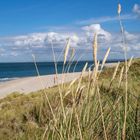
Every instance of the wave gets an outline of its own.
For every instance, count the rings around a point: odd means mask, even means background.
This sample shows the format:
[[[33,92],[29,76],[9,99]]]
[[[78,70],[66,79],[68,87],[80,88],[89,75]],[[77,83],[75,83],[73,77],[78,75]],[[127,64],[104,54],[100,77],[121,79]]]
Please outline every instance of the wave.
[[[12,78],[0,78],[0,82],[5,82],[13,80],[20,79],[16,77]]]

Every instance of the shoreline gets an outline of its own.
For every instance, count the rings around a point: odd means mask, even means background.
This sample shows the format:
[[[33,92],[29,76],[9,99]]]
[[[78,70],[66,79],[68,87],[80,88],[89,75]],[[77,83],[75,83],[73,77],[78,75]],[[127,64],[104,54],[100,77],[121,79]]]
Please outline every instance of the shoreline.
[[[0,98],[3,98],[10,94],[14,92],[17,92],[27,94],[32,92],[39,91],[39,90],[52,87],[62,83],[62,80],[64,83],[69,82],[80,77],[81,72],[76,72],[74,73],[65,73],[64,75],[62,74],[58,74],[57,77],[57,82],[56,79],[56,74],[51,75],[39,76],[39,77],[37,76],[24,78],[20,78],[16,80],[9,81],[2,83],[0,83]]]
[[[33,92],[38,91],[44,88],[49,88],[57,85],[62,83],[62,80],[65,83],[69,82],[80,77],[81,72],[76,72],[72,73],[64,73],[64,75],[62,74],[57,74],[57,82],[56,79],[56,74],[39,76],[28,77],[20,78],[13,80],[0,83],[0,98],[3,98],[10,94],[14,92],[17,92],[27,94]],[[112,67],[116,66],[117,63],[109,63],[105,64],[105,67]],[[85,73],[87,75],[88,73],[89,72]],[[43,87],[42,85],[43,83]]]

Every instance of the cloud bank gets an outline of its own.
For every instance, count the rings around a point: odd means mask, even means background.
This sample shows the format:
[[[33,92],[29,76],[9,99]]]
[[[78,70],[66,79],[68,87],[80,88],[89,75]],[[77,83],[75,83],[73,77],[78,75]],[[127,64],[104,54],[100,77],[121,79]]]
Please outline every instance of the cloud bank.
[[[0,58],[4,58],[10,61],[8,58],[15,58],[15,59],[20,61],[27,60],[31,59],[31,54],[33,53],[37,55],[40,61],[44,60],[48,61],[52,61],[53,60],[52,53],[52,43],[54,48],[54,50],[57,58],[59,56],[65,46],[66,42],[68,38],[71,38],[71,48],[75,48],[77,54],[76,58],[78,58],[82,55],[83,55],[83,59],[92,59],[92,48],[93,36],[95,32],[98,34],[99,52],[99,58],[102,58],[106,51],[108,47],[111,47],[111,50],[110,59],[114,59],[123,58],[123,47],[121,41],[122,43],[121,33],[111,33],[102,28],[100,24],[92,24],[90,25],[81,27],[78,32],[74,31],[69,32],[69,33],[65,32],[61,33],[62,32],[55,32],[37,33],[33,33],[26,35],[17,36],[9,37],[1,37],[0,40]],[[129,57],[133,55],[137,57],[140,56],[140,34],[133,34],[126,31],[125,34],[128,50],[128,55]],[[63,57],[59,59],[61,60]]]
[[[118,21],[118,16],[110,17],[111,16],[107,16],[103,17],[97,18],[92,18],[78,21],[75,23],[81,25],[90,24],[95,23],[93,24],[100,23],[104,23],[109,22]],[[132,14],[124,14],[126,15],[122,15],[121,18],[123,20],[130,20],[138,18],[134,15]]]
[[[133,12],[136,14],[140,17],[140,5],[136,4],[135,4],[133,8]]]
[[[17,61],[32,61],[31,55],[34,53],[37,57],[39,62],[40,61],[51,61],[53,60],[52,45],[53,47],[55,52],[56,58],[59,58],[58,61],[63,59],[62,53],[66,44],[67,39],[71,37],[71,48],[75,48],[76,52],[76,59],[92,60],[92,48],[93,38],[95,31],[98,35],[98,55],[99,59],[102,59],[105,53],[109,46],[111,48],[111,52],[109,56],[110,59],[124,59],[123,54],[124,46],[122,46],[122,39],[121,34],[120,32],[116,33],[110,32],[103,28],[100,23],[102,23],[114,21],[119,20],[117,16],[113,17],[103,17],[84,20],[75,23],[83,27],[75,26],[73,28],[67,27],[62,27],[60,30],[60,27],[55,27],[55,29],[51,27],[51,30],[56,30],[54,31],[42,32],[27,34],[28,35],[23,35],[7,37],[0,37],[0,61],[2,62]],[[127,31],[125,31],[125,39],[127,44],[126,44],[128,52],[128,57],[131,57],[132,55],[136,57],[140,57],[140,33],[130,33]],[[139,21],[140,15],[140,5],[138,4],[134,4],[132,11],[134,13],[120,16],[124,20],[138,19]]]

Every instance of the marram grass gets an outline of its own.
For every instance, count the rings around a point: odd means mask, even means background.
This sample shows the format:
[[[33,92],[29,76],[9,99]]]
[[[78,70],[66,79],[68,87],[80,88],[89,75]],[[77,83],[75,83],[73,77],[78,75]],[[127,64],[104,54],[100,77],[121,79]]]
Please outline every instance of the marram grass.
[[[110,75],[113,75],[115,68],[108,68],[103,71],[100,75],[98,82],[99,90],[92,85],[88,90],[88,77],[83,77],[81,82],[79,90],[76,92],[79,81],[74,81],[70,83],[65,84],[65,88],[61,91],[64,96],[68,88],[70,93],[63,97],[64,110],[66,117],[64,121],[64,115],[61,107],[61,103],[58,86],[44,90],[47,94],[56,119],[56,122],[54,119],[48,103],[45,97],[44,91],[40,91],[26,95],[15,93],[12,94],[3,99],[0,100],[0,139],[4,140],[9,139],[33,140],[38,139],[36,140],[48,139],[53,140],[66,139],[72,140],[81,139],[86,140],[95,139],[110,139],[108,140],[116,139],[120,140],[122,136],[123,123],[124,119],[125,103],[125,91],[124,87],[125,83],[125,79],[122,78],[122,82],[120,87],[118,89],[118,82],[120,78],[120,73],[124,64],[121,63],[117,70],[119,71],[116,75],[110,88],[109,85],[111,80]],[[140,90],[139,86],[140,80],[140,60],[136,58],[132,63],[129,69],[128,76],[128,105],[126,125],[126,136],[125,136],[127,140],[138,139],[140,138]],[[99,96],[98,92],[100,92],[100,102],[99,100]],[[102,113],[101,110],[101,104],[102,106]],[[103,118],[101,117],[103,112]],[[41,104],[43,106],[40,108]],[[91,94],[87,93],[90,92]]]
[[[79,79],[74,79],[72,82],[64,84],[64,80],[60,85],[47,89],[46,89],[26,95],[18,93],[14,93],[0,100],[0,139],[5,140],[13,139],[26,140],[105,140],[136,140],[140,139],[140,89],[139,85],[140,81],[140,59],[131,59],[127,62],[127,48],[125,40],[124,29],[121,19],[121,4],[118,4],[118,13],[122,35],[124,51],[125,63],[118,63],[116,68],[104,68],[105,63],[110,51],[110,47],[107,51],[101,66],[101,71],[99,71],[99,62],[97,57],[98,45],[97,39],[99,34],[95,32],[93,44],[93,58],[95,66],[93,70],[89,70],[87,78],[84,75],[88,66],[87,62],[84,68]],[[70,40],[69,38],[64,53],[64,57],[63,76],[65,76],[65,65],[68,60],[68,55],[70,47]],[[44,89],[34,55],[33,58],[39,80],[42,85]],[[72,61],[74,56],[74,51],[73,51],[69,60]],[[55,61],[56,76],[57,76],[57,63]],[[71,63],[68,63],[68,73]],[[54,60],[56,61],[54,52],[53,50]]]

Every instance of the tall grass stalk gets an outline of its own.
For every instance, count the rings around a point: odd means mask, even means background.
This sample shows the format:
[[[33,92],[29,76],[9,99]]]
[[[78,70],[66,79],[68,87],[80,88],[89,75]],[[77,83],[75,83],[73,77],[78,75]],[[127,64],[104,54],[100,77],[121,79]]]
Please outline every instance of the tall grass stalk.
[[[112,78],[110,82],[109,89],[110,89],[115,78],[120,64],[120,62],[117,63],[119,64],[117,64],[113,74]]]
[[[55,116],[51,105],[49,99],[45,90],[45,87],[42,81],[38,68],[36,61],[35,55],[33,54],[32,53],[33,60],[36,70],[39,80],[40,83],[42,87],[44,93],[47,100],[47,102],[51,111],[52,114],[55,122],[56,122],[56,117]]]
[[[118,13],[120,26],[122,37],[123,46],[124,50],[125,65],[125,107],[124,116],[124,120],[122,132],[122,139],[125,140],[126,138],[126,124],[127,116],[128,102],[128,73],[127,68],[128,70],[127,65],[127,49],[125,37],[125,33],[121,18],[121,8],[122,10],[121,5],[119,2],[118,7]]]
[[[101,71],[102,71],[107,59],[110,52],[110,48],[109,47],[104,57],[101,67]]]
[[[97,36],[98,38],[97,33],[94,34],[93,48],[93,55],[95,67],[96,71],[97,69]]]
[[[133,60],[133,55],[128,62],[127,71],[128,72]]]
[[[56,76],[55,74],[56,77],[55,77],[58,85],[58,78],[57,80],[58,76],[57,64],[55,54],[53,44],[52,40],[51,42],[51,46],[53,55],[53,57],[55,68],[55,72]]]
[[[70,71],[71,66],[73,63],[75,56],[75,49],[73,48],[72,47],[70,57],[69,61],[65,70],[65,73],[69,73]]]
[[[64,53],[64,66],[66,63],[68,54],[70,46],[70,38],[69,38],[66,45]]]
[[[124,65],[121,69],[119,80],[118,89],[121,85],[121,84],[123,77],[124,67]]]
[[[103,127],[104,132],[104,136],[105,140],[109,139],[107,137],[107,135],[105,125],[104,116],[102,104],[101,97],[98,85],[97,87],[97,90],[99,102],[100,105],[101,115]]]
[[[65,64],[66,64],[69,51],[70,47],[70,40],[71,42],[70,38],[68,38],[65,49],[64,50],[64,54],[63,55],[64,57],[63,62],[62,75],[62,79],[61,84],[63,90],[64,81],[65,77]]]

